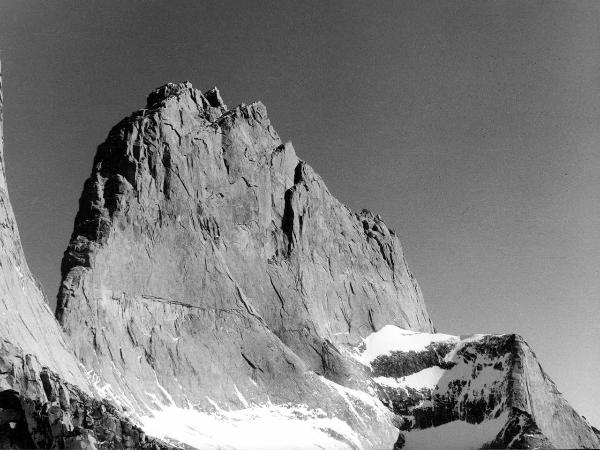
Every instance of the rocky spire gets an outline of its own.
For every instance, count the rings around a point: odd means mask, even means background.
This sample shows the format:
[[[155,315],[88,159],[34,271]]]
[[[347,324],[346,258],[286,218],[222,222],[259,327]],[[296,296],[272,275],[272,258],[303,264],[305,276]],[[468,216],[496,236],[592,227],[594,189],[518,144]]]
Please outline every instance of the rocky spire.
[[[182,408],[190,402],[209,411],[216,404],[228,410],[266,401],[323,407],[323,397],[367,437],[383,449],[396,432],[387,420],[370,422],[358,420],[345,401],[320,374],[349,383],[366,383],[351,358],[343,357],[342,350],[390,322],[415,331],[434,331],[418,285],[408,269],[398,237],[379,218],[355,214],[331,195],[320,176],[297,157],[291,143],[283,143],[268,118],[266,107],[260,101],[228,110],[217,88],[201,92],[187,82],[166,84],[150,93],[145,107],[115,126],[104,143],[99,146],[90,178],[85,183],[72,237],[62,263],[63,278],[57,302],[57,318],[67,332],[82,363],[109,384],[116,396],[141,414],[166,392]]]

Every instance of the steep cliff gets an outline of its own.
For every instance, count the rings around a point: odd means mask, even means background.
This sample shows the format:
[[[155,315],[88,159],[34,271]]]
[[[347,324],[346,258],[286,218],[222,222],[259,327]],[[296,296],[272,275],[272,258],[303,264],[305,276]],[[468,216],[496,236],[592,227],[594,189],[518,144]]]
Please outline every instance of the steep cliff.
[[[153,410],[166,404],[165,391],[177,406],[196,405],[201,409],[240,408],[246,403],[294,403],[327,410],[345,409],[348,417],[357,416],[342,395],[336,394],[320,375],[334,379],[340,344],[358,344],[361,338],[389,322],[416,330],[433,330],[417,284],[408,269],[398,239],[378,217],[367,212],[354,214],[334,198],[312,168],[297,158],[291,144],[283,144],[271,125],[264,106],[259,103],[227,110],[216,88],[203,94],[186,83],[166,85],[149,95],[146,108],[118,123],[97,151],[92,174],[85,184],[72,238],[62,263],[63,280],[58,298],[57,317],[74,342],[76,354],[86,366],[110,385],[112,398],[136,411]],[[393,428],[385,423],[376,425],[376,431],[363,430],[368,439],[388,440]],[[373,427],[354,417],[358,429]]]
[[[458,448],[600,446],[594,429],[565,402],[526,344],[516,335],[461,338],[435,334],[417,283],[407,267],[399,240],[380,218],[366,210],[356,215],[335,199],[312,168],[298,159],[291,144],[280,141],[261,102],[227,109],[216,87],[202,94],[188,83],[169,84],[150,93],[146,107],[117,124],[96,153],[91,176],[85,183],[72,237],[62,262],[62,279],[56,315],[73,342],[76,354],[92,378],[96,393],[120,406],[157,436],[172,437],[201,448],[379,448],[451,445],[450,436],[469,437],[454,443]]]
[[[85,386],[86,382],[79,368],[78,363],[51,312],[41,290],[31,274],[25,259],[15,218],[9,198],[5,171],[3,141],[3,106],[2,81],[0,73],[0,246],[2,250],[0,254],[0,315],[2,323],[0,330],[0,340],[16,343],[25,354],[33,354],[38,356],[40,363],[57,372],[61,373],[67,382]]]

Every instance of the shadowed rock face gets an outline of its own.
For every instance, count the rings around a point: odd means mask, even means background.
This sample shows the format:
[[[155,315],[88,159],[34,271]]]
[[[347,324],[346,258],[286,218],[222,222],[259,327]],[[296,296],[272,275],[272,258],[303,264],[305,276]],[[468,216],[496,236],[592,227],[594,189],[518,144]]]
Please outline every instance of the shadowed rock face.
[[[64,381],[61,376],[40,364],[36,356],[31,354],[24,355],[19,348],[4,340],[0,340],[0,371],[2,372],[0,394],[0,448],[81,449],[121,449],[125,448],[156,449],[156,450],[171,447],[152,438],[147,438],[145,433],[137,426],[123,416],[121,411],[107,401],[87,395],[81,388]]]
[[[339,345],[353,344],[390,321],[404,328],[427,331],[433,328],[416,282],[407,267],[398,238],[379,218],[366,211],[356,215],[335,199],[312,168],[298,159],[291,144],[283,144],[269,120],[261,102],[228,110],[215,89],[203,94],[185,83],[166,85],[149,95],[147,107],[119,123],[98,150],[92,174],[85,184],[73,234],[62,264],[63,280],[58,298],[57,317],[74,342],[81,362],[111,384],[120,402],[142,409],[153,401],[146,393],[165,401],[160,384],[180,406],[190,402],[210,408],[208,397],[219,404],[241,408],[236,389],[251,401],[301,402],[321,407],[329,388],[313,380],[316,373],[334,377]]]

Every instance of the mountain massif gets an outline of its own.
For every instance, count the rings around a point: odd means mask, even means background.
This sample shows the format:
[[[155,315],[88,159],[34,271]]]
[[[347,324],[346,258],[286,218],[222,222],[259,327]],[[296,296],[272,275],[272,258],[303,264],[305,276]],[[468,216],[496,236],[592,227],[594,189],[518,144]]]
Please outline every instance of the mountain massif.
[[[379,216],[368,211],[353,213],[331,195],[320,176],[297,156],[292,145],[279,139],[261,102],[228,109],[216,88],[203,93],[187,83],[168,84],[150,93],[145,107],[118,123],[98,149],[91,173],[83,188],[73,232],[61,264],[62,280],[54,319],[26,264],[7,191],[3,159],[0,181],[0,294],[0,447],[17,448],[311,448],[529,448],[600,447],[599,433],[568,405],[522,338],[515,335],[479,335],[459,337],[436,333],[418,285],[408,267],[398,238]]]

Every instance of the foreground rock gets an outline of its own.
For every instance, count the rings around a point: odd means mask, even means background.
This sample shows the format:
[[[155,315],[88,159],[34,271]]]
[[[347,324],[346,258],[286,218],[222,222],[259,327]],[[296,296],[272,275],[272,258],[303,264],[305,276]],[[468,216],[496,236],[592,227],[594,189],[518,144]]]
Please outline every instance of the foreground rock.
[[[171,448],[166,444],[148,437],[140,428],[122,416],[122,412],[109,402],[91,396],[78,387],[64,381],[61,376],[41,365],[36,357],[30,354],[24,355],[18,347],[2,339],[0,343],[0,448],[81,449],[120,449],[125,448],[148,449]]]

